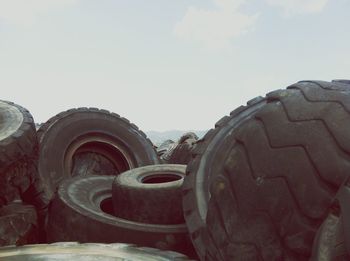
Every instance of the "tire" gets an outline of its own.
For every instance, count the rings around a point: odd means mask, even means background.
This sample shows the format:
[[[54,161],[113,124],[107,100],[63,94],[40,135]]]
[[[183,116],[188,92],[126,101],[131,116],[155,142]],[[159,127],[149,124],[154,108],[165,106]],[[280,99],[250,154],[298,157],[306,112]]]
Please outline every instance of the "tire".
[[[35,175],[34,171],[33,164],[37,157],[37,153],[38,143],[33,119],[30,113],[22,107],[13,103],[5,101],[0,101],[0,184],[0,207],[5,205],[17,199],[23,199],[22,195],[30,186]]]
[[[246,107],[241,107],[219,121],[215,129],[208,132],[202,140],[198,142],[193,154],[194,159],[189,163],[183,187],[183,203],[185,218],[198,254],[202,260],[306,260],[310,258],[313,239],[318,228],[327,215],[330,204],[339,187],[348,176],[350,167],[350,140],[348,134],[350,130],[350,85],[338,82],[323,82],[303,81],[291,86],[286,90],[278,90],[267,94],[266,98],[257,98],[250,101]]]
[[[11,204],[4,206],[0,209],[0,246],[13,245],[20,245],[32,243],[36,243],[38,238],[37,223],[37,215],[34,206],[29,205],[25,205],[21,203],[11,203]]]
[[[173,143],[174,145],[174,141],[169,139],[170,140],[166,140],[160,144],[158,148],[157,149],[156,148],[158,157],[162,157],[163,153],[164,155],[171,147]]]
[[[195,133],[191,132],[189,132],[182,135],[177,143],[164,154],[163,157],[166,163],[171,164],[182,164],[187,165],[188,163],[191,159],[191,152],[194,148],[198,139],[198,137]]]
[[[168,163],[173,164],[183,164],[187,165],[192,158],[191,156],[191,152],[194,148],[198,139],[197,135],[192,132],[188,132],[190,133],[185,133],[180,139],[177,146],[173,151],[168,162]]]
[[[69,110],[61,113],[52,118],[42,125],[38,131],[38,135],[40,148],[39,169],[39,174],[44,186],[45,192],[48,198],[52,197],[59,183],[65,178],[82,175],[116,175],[132,168],[159,163],[157,155],[150,140],[146,138],[145,134],[138,129],[134,124],[114,113],[93,108],[79,108]]]
[[[320,227],[315,237],[313,244],[312,254],[311,261],[345,261],[350,259],[350,257],[347,252],[344,239],[344,231],[342,225],[342,217],[335,213],[330,213],[323,223]]]
[[[126,244],[101,244],[91,243],[81,244],[73,242],[68,242],[66,243],[45,244],[29,245],[18,247],[11,246],[0,248],[0,259],[10,261],[41,261],[48,260],[63,261],[67,260],[88,261],[102,260],[101,261],[121,260],[140,261],[138,260],[149,261],[156,261],[191,260],[179,253],[168,251],[163,251],[152,248],[138,247]]]
[[[109,176],[90,176],[88,177],[77,177],[64,181],[59,187],[56,196],[51,203],[49,209],[49,215],[47,227],[48,242],[70,241],[108,243],[122,242],[157,248],[164,250],[171,250],[180,252],[193,257],[194,251],[187,230],[185,223],[174,225],[166,225],[150,224],[135,222],[113,216],[112,195],[112,183],[115,177]]]
[[[182,205],[182,193],[181,188],[185,174],[186,166],[174,164],[162,164],[160,165],[155,165],[142,167],[130,170],[117,176],[113,182],[112,191],[112,197],[115,215],[125,219],[143,223],[154,224],[184,224]]]

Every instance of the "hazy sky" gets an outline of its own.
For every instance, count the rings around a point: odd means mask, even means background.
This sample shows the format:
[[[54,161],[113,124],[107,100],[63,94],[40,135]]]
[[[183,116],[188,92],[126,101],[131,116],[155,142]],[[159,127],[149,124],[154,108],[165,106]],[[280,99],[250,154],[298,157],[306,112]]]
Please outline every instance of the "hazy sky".
[[[75,107],[99,107],[115,112],[127,118],[144,130],[189,129],[207,129],[213,127],[215,122],[235,108],[252,98],[304,79],[330,80],[337,78],[350,78],[350,0],[148,0],[0,0],[0,99],[13,101],[29,109],[37,122],[43,122],[52,116],[64,110]]]

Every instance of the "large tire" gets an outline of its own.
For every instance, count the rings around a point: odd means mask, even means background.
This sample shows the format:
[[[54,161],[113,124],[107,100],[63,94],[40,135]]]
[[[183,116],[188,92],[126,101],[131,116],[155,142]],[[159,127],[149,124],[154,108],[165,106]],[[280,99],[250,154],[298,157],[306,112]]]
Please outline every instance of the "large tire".
[[[349,176],[350,164],[350,85],[338,83],[303,81],[291,86],[286,90],[280,90],[269,93],[265,98],[258,98],[250,101],[246,107],[241,107],[231,113],[230,117],[225,117],[216,124],[216,129],[212,130],[198,143],[194,153],[194,158],[188,166],[183,188],[183,202],[185,218],[198,254],[202,260],[307,260],[311,254],[312,241],[319,226],[327,215],[332,199],[345,178]]]
[[[172,144],[167,151],[162,154],[161,158],[165,163],[172,164],[182,164],[187,165],[190,160],[192,159],[191,154],[192,151],[195,147],[198,137],[195,133],[191,132],[190,132],[183,134],[177,142]]]
[[[123,173],[115,178],[112,188],[112,196],[115,215],[122,218],[138,222],[154,224],[184,224],[182,205],[182,193],[181,189],[186,169],[186,165],[170,164],[161,164],[157,165],[147,166],[133,169]]]
[[[192,158],[191,156],[192,152],[192,151],[195,147],[198,138],[196,134],[192,132],[188,132],[190,133],[186,133],[179,139],[178,144],[174,150],[172,152],[168,161],[169,164],[183,164],[187,165]]]
[[[311,261],[343,261],[350,260],[350,256],[347,252],[344,239],[344,231],[342,225],[342,217],[335,213],[330,213],[323,223],[320,227],[315,237],[313,244],[312,254]]]
[[[80,244],[73,242],[68,242],[66,243],[45,244],[29,245],[18,247],[11,246],[0,248],[0,259],[10,261],[64,261],[68,260],[87,261],[109,261],[113,260],[118,261],[122,260],[135,261],[143,260],[144,261],[172,261],[191,260],[179,253],[168,251],[162,251],[154,248],[138,247],[126,244],[98,244],[94,243]]]
[[[1,208],[0,209],[0,246],[13,245],[20,245],[32,243],[36,243],[38,239],[38,232],[37,215],[34,206],[14,202]]]
[[[113,216],[112,195],[112,183],[115,177],[109,176],[91,176],[87,177],[76,177],[65,181],[60,185],[56,195],[49,207],[49,215],[47,227],[48,242],[71,241],[88,242],[111,243],[119,242],[126,243],[131,243],[144,246],[159,248],[163,250],[173,250],[193,256],[194,252],[187,230],[185,223],[174,225],[166,225],[150,224],[135,222]]]
[[[93,174],[98,175],[116,175],[132,168],[159,163],[157,155],[150,140],[146,138],[145,134],[138,129],[134,124],[114,113],[93,108],[79,108],[69,110],[61,113],[55,116],[42,125],[38,131],[40,149],[39,168],[39,172],[40,178],[43,182],[45,191],[48,197],[51,198],[59,183],[65,178],[73,176]]]
[[[6,205],[16,199],[23,199],[22,194],[29,188],[35,174],[35,170],[33,163],[37,157],[37,151],[38,145],[35,127],[33,119],[29,112],[20,106],[6,101],[0,101],[0,189],[0,206]]]
[[[159,145],[160,146],[156,148],[157,153],[158,157],[160,157],[161,158],[163,154],[165,154],[172,146],[175,142],[173,140],[167,139],[169,140],[166,140]]]

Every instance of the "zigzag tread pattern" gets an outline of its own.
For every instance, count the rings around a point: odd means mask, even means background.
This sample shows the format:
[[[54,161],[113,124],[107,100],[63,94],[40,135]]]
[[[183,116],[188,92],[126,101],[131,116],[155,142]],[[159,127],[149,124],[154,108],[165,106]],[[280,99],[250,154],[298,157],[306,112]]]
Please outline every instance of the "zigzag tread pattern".
[[[209,236],[205,233],[205,221],[202,220],[198,212],[199,207],[196,203],[196,194],[194,190],[196,181],[196,171],[198,170],[199,164],[208,145],[214,138],[222,127],[227,125],[228,122],[233,118],[238,116],[251,108],[258,107],[265,103],[267,99],[260,97],[251,100],[247,106],[241,106],[231,112],[229,117],[226,116],[219,120],[215,125],[215,129],[210,129],[203,138],[197,141],[195,147],[192,151],[192,159],[187,166],[186,173],[186,177],[183,184],[183,207],[185,219],[191,236],[192,241],[196,248],[198,255],[205,260],[206,253],[211,250],[208,246],[210,241]]]
[[[215,135],[240,113],[221,122],[209,135],[209,139],[198,144],[188,168],[184,188],[184,208],[187,212],[190,223],[190,232],[196,233],[197,242],[199,237],[215,240],[215,244],[197,247],[199,255],[205,260],[221,257],[217,260],[238,257],[234,260],[307,260],[310,254],[312,242],[315,232],[325,216],[337,189],[347,175],[346,171],[349,165],[349,157],[347,145],[350,141],[342,133],[350,128],[337,129],[350,115],[347,107],[350,103],[350,89],[343,84],[333,83],[303,82],[291,86],[286,90],[275,91],[267,95],[268,103],[251,118],[236,126],[234,131],[226,135],[232,135],[231,151],[227,151],[226,163],[224,169],[212,170],[209,175],[211,196],[206,220],[193,221],[198,213],[196,205],[190,202],[197,194],[191,191],[191,187],[196,181],[195,175],[204,151]],[[245,246],[256,245],[256,251],[246,251]],[[333,114],[338,114],[334,119]]]

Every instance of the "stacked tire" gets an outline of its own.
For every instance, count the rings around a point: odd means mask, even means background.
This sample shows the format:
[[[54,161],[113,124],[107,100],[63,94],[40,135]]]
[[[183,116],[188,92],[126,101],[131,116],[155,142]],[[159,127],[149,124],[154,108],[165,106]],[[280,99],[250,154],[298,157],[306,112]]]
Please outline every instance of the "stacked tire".
[[[304,81],[290,86],[285,90],[279,90],[269,93],[265,98],[259,97],[248,102],[247,106],[240,107],[218,122],[215,129],[209,131],[205,137],[198,142],[193,154],[194,158],[187,167],[187,175],[183,188],[183,203],[185,218],[198,254],[201,260],[306,260],[310,259],[313,240],[318,229],[330,210],[334,198],[340,186],[349,175],[350,161],[350,84],[340,81],[328,82]]]
[[[350,178],[350,81],[337,80],[332,82],[304,81],[253,99],[224,117],[201,140],[193,133],[187,133],[176,142],[168,141],[156,150],[147,136],[133,124],[116,114],[93,108],[79,108],[62,112],[41,125],[36,132],[32,117],[23,107],[0,100],[0,186],[0,245],[42,243],[55,244],[21,247],[23,255],[44,253],[43,248],[63,256],[73,250],[107,253],[114,257],[133,258],[142,256],[152,258],[159,257],[186,260],[184,255],[201,260],[310,260],[346,260],[349,256],[346,250],[347,224],[341,219],[349,214],[340,212],[336,202],[340,187]],[[17,260],[13,247],[0,248],[0,257]],[[137,244],[140,248],[128,245],[115,245],[115,243]],[[62,242],[77,241],[84,244]]]
[[[28,111],[22,107],[13,103],[5,101],[0,101],[0,203],[0,245],[17,244],[22,244],[36,242],[37,238],[37,215],[34,207],[21,202],[31,202],[31,197],[28,197],[27,192],[33,184],[36,174],[36,163],[38,147],[37,139],[34,122],[32,117]]]

